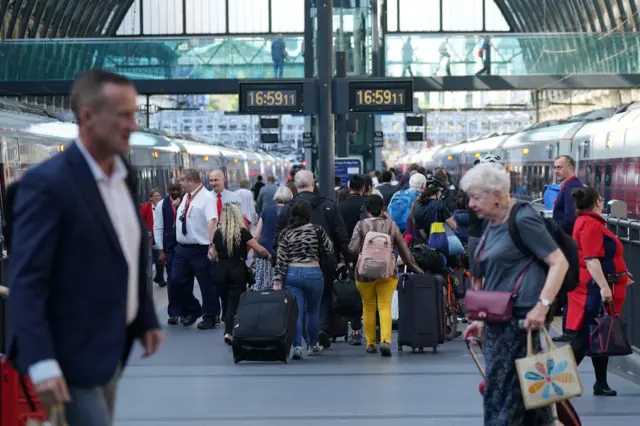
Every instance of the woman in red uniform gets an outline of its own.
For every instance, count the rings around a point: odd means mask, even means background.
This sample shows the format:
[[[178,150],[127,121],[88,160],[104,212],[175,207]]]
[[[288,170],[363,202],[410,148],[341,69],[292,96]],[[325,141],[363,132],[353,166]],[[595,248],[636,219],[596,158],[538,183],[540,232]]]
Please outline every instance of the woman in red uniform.
[[[580,264],[580,281],[578,287],[568,294],[568,311],[566,321],[566,329],[575,331],[576,335],[570,342],[578,365],[585,356],[589,343],[588,327],[601,312],[603,302],[612,303],[616,311],[620,314],[626,294],[626,286],[631,283],[630,278],[623,256],[623,247],[620,241],[605,225],[606,221],[602,217],[603,200],[596,189],[590,187],[576,189],[571,193],[578,211],[572,237],[577,241]],[[607,382],[608,357],[593,357],[592,361],[595,371],[596,381],[593,387],[594,396],[614,396],[618,393],[611,389]]]
[[[155,242],[153,239],[153,223],[154,211],[159,201],[162,200],[162,195],[159,189],[152,189],[150,193],[150,201],[143,204],[140,209],[140,214],[147,228],[151,234],[152,242],[153,246],[155,246]],[[164,277],[164,265],[159,262],[159,250],[153,249],[152,253],[153,257],[153,263],[156,267],[156,274],[153,281],[163,288],[166,284]]]

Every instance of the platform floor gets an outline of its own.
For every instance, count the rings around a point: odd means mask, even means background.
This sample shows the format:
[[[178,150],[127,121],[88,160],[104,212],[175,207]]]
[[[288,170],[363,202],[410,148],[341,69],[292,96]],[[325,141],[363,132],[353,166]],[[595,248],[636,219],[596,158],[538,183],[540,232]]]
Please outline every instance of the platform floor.
[[[380,426],[392,424],[396,426],[479,426],[483,424],[481,398],[478,392],[480,376],[461,339],[441,345],[436,355],[427,350],[423,354],[395,353],[391,359],[364,353],[364,347],[353,347],[339,342],[319,357],[289,363],[233,363],[230,349],[223,343],[222,330],[201,331],[193,327],[165,326],[166,340],[160,352],[150,359],[142,360],[138,349],[132,356],[119,387],[116,426],[201,426],[220,425],[239,426],[326,425],[329,420],[334,425],[363,426]],[[582,368],[586,393],[573,401],[585,426],[599,425],[636,426],[640,423],[640,387],[612,373],[609,384],[620,393],[616,398],[592,397],[593,371],[587,359]],[[166,325],[166,291],[156,288],[154,292],[160,321]]]

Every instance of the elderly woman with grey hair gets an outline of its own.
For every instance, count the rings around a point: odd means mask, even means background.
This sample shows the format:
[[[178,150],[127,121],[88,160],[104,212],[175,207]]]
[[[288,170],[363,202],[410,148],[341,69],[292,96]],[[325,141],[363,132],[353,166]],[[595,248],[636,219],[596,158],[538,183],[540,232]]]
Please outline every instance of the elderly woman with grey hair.
[[[487,378],[484,396],[484,424],[490,426],[531,425],[555,425],[550,406],[529,411],[525,408],[514,360],[527,357],[527,330],[538,330],[545,326],[545,319],[550,306],[561,286],[568,267],[567,260],[553,238],[547,231],[543,218],[528,205],[520,206],[515,211],[515,223],[518,231],[527,248],[535,254],[535,258],[520,252],[509,235],[508,222],[512,210],[516,204],[510,197],[510,176],[501,165],[493,164],[479,164],[472,168],[461,180],[461,187],[469,196],[469,207],[488,222],[476,250],[476,264],[473,273],[473,290],[509,292],[515,293],[511,320],[500,322],[485,323],[475,320],[467,330],[467,335],[483,336]],[[534,350],[540,350],[538,331],[534,331]],[[548,272],[537,262],[536,258],[545,262],[549,267]],[[524,330],[519,324],[524,319]]]
[[[292,199],[293,195],[288,187],[280,186],[274,195],[273,200],[277,203],[265,207],[261,213],[254,235],[261,245],[268,250],[273,258],[277,256],[274,250],[275,232],[278,217],[284,205]],[[255,278],[256,282],[253,287],[253,291],[259,291],[273,287],[274,271],[272,262],[269,259],[256,255],[256,271]]]

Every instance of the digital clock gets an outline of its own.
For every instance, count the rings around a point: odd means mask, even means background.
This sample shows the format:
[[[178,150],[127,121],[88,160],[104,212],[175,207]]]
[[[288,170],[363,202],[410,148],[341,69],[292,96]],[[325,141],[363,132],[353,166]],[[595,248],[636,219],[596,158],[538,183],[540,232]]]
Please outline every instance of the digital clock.
[[[239,92],[239,112],[246,114],[284,114],[301,113],[303,109],[302,99],[303,87],[301,83],[279,83],[262,82],[260,83],[240,83]]]
[[[413,84],[412,80],[382,79],[378,80],[366,81],[355,81],[349,83],[349,110],[352,112],[409,112],[413,110]]]

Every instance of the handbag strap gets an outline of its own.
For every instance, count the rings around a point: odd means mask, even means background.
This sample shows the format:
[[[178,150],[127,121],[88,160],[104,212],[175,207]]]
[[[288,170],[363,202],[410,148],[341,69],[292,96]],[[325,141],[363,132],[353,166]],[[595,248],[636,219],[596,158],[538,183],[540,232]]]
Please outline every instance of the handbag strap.
[[[556,350],[557,348],[547,331],[546,327],[539,330],[540,334],[540,339],[545,341],[547,345],[547,352],[552,350]],[[533,332],[534,331],[530,330],[527,333],[527,356],[531,356],[534,355],[533,346],[533,342],[532,338]]]

